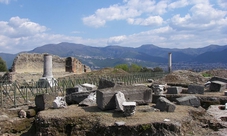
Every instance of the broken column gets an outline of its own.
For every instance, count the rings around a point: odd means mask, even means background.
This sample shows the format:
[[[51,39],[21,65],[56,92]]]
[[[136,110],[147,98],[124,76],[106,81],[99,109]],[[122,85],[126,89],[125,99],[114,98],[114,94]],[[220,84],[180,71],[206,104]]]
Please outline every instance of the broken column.
[[[169,53],[169,65],[168,70],[170,74],[172,71],[172,53]]]
[[[48,54],[44,54],[44,63],[43,72],[43,76],[39,79],[38,83],[38,87],[43,87],[43,88],[47,87],[51,87],[56,85],[57,81],[56,83],[56,79],[53,78],[52,69],[52,56]]]
[[[44,68],[43,66],[44,69],[43,70],[44,74],[43,72],[43,77],[51,77],[52,78],[53,77],[52,70],[52,56],[48,54],[44,54]]]

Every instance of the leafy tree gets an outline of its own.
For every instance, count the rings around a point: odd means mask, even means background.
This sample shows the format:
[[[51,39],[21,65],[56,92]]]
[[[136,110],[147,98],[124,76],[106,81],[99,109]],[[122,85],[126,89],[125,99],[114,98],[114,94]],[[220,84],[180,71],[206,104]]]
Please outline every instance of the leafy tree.
[[[0,72],[6,72],[7,71],[7,67],[5,62],[0,56]]]
[[[153,70],[146,67],[142,67],[144,68],[141,68],[140,72],[149,72],[153,71]]]
[[[136,64],[131,64],[130,67],[130,72],[141,72],[139,71],[143,68],[142,67]]]
[[[152,69],[154,70],[152,71],[157,72],[163,72],[163,69],[159,67],[156,67]]]
[[[127,64],[118,64],[120,65],[116,65],[115,68],[118,68],[128,72],[129,70],[129,68]]]

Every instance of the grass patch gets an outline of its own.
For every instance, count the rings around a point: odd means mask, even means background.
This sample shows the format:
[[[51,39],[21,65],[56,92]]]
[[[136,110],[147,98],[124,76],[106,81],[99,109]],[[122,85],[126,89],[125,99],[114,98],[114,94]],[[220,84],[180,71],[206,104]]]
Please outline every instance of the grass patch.
[[[212,77],[212,75],[208,73],[202,73],[202,76],[205,77]]]

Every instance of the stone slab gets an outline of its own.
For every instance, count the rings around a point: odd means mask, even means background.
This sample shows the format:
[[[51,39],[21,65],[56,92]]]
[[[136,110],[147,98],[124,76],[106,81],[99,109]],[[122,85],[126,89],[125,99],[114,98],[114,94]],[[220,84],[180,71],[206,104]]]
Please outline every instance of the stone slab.
[[[194,95],[190,95],[188,96],[177,98],[176,99],[177,104],[182,105],[190,106],[197,107],[201,106],[200,100],[195,96]]]
[[[168,87],[167,90],[166,94],[180,94],[182,91],[182,87],[181,87],[171,86],[173,87]]]
[[[174,103],[170,102],[167,98],[163,97],[161,97],[157,100],[156,107],[156,108],[160,110],[160,111],[173,112],[174,112],[176,107]]]
[[[123,102],[127,102],[126,101],[125,97],[123,93],[119,91],[119,93],[118,91],[115,95],[116,109],[118,111],[123,111],[123,104],[122,106]]]
[[[66,95],[67,95],[78,92],[84,92],[88,90],[86,88],[81,86],[82,85],[77,85],[74,87],[70,88],[66,88]]]
[[[189,85],[188,88],[188,93],[191,94],[204,94],[204,86],[198,85]]]
[[[45,93],[46,94],[40,94],[35,96],[35,102],[36,108],[40,111],[50,108],[51,108],[53,107],[52,103],[55,99],[57,97],[57,93],[53,93],[49,94]]]
[[[114,109],[116,108],[115,95],[119,91],[123,93],[125,96],[126,101],[133,101],[137,103],[138,104],[147,104],[152,102],[152,91],[150,88],[143,86],[115,86],[117,87],[110,88],[100,89],[96,91],[96,101],[99,108],[103,110],[107,110]]]
[[[77,92],[67,95],[66,96],[66,103],[69,105],[74,104],[78,104],[82,101],[88,97],[91,92],[85,91],[83,92]]]
[[[209,81],[220,81],[226,83],[227,83],[227,78],[216,77],[212,77]]]
[[[122,105],[125,106],[136,106],[136,102],[123,102]]]
[[[210,88],[209,87],[210,91],[219,92],[221,92],[225,90],[226,89],[226,85],[227,85],[225,82],[217,81],[211,81]]]
[[[115,83],[106,79],[103,79],[103,78],[99,80],[99,84],[98,89],[101,89],[114,87],[117,85]]]
[[[81,86],[86,88],[88,91],[92,91],[97,89],[97,86],[92,84],[86,83],[82,84],[81,85]]]

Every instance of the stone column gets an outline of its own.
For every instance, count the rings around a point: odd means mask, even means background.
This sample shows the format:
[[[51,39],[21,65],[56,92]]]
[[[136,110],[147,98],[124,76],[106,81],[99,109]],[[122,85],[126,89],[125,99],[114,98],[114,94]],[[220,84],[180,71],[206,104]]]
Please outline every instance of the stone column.
[[[169,63],[168,70],[170,74],[172,71],[172,53],[170,51],[169,56]]]
[[[44,66],[43,73],[44,71],[43,76],[44,77],[53,77],[52,70],[52,56],[48,54],[45,54],[44,57]]]

